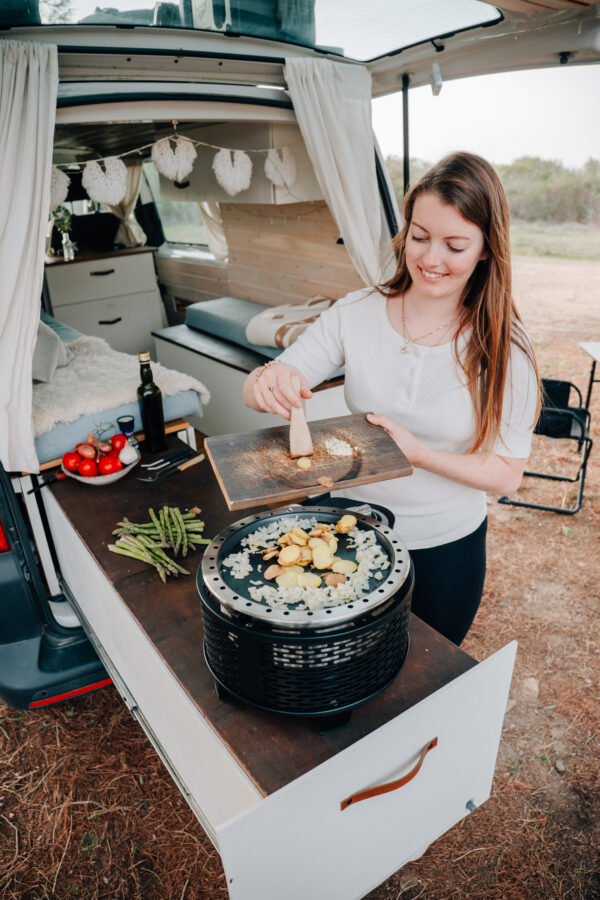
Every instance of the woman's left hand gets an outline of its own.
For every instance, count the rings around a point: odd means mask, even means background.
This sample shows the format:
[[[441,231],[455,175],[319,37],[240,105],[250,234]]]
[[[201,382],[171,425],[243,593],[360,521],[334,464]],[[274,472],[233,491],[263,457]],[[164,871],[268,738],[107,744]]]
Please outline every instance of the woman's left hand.
[[[415,466],[420,467],[424,458],[427,447],[419,441],[404,427],[387,416],[369,413],[366,418],[370,423],[381,427],[386,431],[403,452],[411,464]]]

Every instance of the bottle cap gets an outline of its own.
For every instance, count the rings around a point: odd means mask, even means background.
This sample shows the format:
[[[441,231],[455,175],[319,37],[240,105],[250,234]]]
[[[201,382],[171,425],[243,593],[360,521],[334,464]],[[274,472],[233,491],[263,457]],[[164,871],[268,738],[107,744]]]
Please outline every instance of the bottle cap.
[[[139,363],[148,363],[151,361],[150,352],[148,351],[143,351],[138,353],[138,359]]]

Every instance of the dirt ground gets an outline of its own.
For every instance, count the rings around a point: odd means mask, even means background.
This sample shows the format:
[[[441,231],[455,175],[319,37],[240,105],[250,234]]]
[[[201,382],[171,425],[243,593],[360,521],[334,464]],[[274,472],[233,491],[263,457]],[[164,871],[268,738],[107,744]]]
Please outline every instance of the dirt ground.
[[[589,461],[583,509],[573,517],[497,504],[497,497],[489,497],[488,572],[483,602],[463,649],[480,660],[515,638],[519,646],[491,799],[431,846],[428,851],[369,894],[370,900],[476,900],[592,900],[600,895],[600,639],[597,612],[600,601],[600,388],[597,384],[592,400],[592,435],[596,442]],[[9,900],[108,898],[115,900],[225,900],[227,894],[220,859],[141,731],[112,688],[73,703],[29,714],[0,706],[0,897]],[[519,258],[515,259],[515,296],[534,343],[542,375],[572,380],[584,391],[591,361],[578,346],[579,341],[600,340],[600,262]],[[573,487],[550,482],[538,487],[528,478],[519,496],[571,503]],[[573,466],[574,455],[556,442],[549,451],[537,438],[533,465]]]

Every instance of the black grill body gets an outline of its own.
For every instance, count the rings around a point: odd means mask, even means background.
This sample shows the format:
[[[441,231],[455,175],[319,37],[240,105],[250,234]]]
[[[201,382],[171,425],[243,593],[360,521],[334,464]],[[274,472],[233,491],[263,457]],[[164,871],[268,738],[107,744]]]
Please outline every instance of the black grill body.
[[[265,709],[294,716],[324,716],[347,711],[375,696],[392,682],[402,667],[408,650],[408,624],[414,576],[411,564],[409,575],[400,590],[382,606],[347,623],[319,631],[305,629],[292,632],[273,629],[259,621],[224,609],[208,592],[199,580],[205,636],[204,650],[206,661],[217,683],[229,693],[246,702]]]
[[[364,594],[347,603],[313,611],[294,608],[275,609],[251,599],[252,586],[257,584],[256,566],[247,574],[235,578],[224,563],[258,533],[262,536],[286,530],[292,520],[308,528],[315,519],[334,525],[340,518],[340,509],[332,507],[292,508],[257,514],[229,526],[210,542],[196,577],[204,623],[204,655],[221,697],[231,696],[258,707],[291,716],[315,717],[336,727],[345,723],[351,709],[375,696],[392,682],[403,665],[408,649],[408,625],[415,572],[407,549],[393,529],[371,517],[355,511],[359,530],[371,531],[388,560],[388,567],[369,577]],[[336,554],[351,559],[353,551],[341,534]],[[259,579],[263,562],[258,563]]]

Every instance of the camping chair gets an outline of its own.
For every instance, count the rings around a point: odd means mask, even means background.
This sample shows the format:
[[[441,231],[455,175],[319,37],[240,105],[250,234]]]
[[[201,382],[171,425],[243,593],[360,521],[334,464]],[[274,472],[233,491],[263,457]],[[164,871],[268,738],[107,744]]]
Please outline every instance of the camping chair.
[[[540,472],[524,471],[525,476],[556,481],[578,483],[578,490],[574,507],[568,508],[531,503],[510,499],[504,495],[498,499],[500,503],[536,509],[541,509],[569,515],[577,513],[581,509],[588,457],[593,443],[589,435],[590,429],[590,414],[588,409],[583,406],[581,393],[575,385],[567,381],[542,379],[542,407],[534,433],[553,439],[566,439],[576,441],[581,458],[577,474],[573,476]],[[577,406],[569,406],[569,402],[572,392],[577,396]]]

